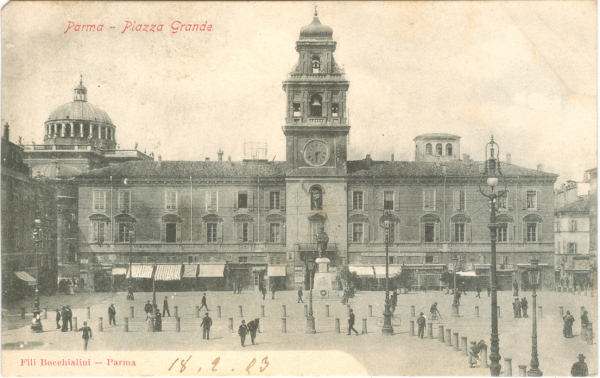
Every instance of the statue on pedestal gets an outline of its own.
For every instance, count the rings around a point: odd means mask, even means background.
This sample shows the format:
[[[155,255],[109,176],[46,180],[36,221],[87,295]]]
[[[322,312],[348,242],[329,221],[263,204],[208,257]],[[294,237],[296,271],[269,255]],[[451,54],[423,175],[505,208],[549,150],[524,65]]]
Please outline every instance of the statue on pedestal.
[[[316,238],[317,242],[317,248],[319,252],[319,257],[324,257],[325,253],[326,255],[327,246],[329,239],[328,235],[327,234],[324,230],[324,226],[321,226],[318,233],[317,234]]]

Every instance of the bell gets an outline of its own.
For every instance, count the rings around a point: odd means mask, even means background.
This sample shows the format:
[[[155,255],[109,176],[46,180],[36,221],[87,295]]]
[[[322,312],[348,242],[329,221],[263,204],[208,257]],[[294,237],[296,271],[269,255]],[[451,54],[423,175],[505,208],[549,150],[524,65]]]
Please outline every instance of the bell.
[[[313,101],[312,106],[321,106],[321,104],[318,99],[315,98]]]

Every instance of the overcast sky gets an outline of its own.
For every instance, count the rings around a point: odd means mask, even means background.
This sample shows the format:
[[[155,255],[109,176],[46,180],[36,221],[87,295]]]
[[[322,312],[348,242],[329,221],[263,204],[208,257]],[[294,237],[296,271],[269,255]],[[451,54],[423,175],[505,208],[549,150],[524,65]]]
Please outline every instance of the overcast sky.
[[[281,84],[298,60],[295,44],[301,27],[312,22],[313,3],[147,3],[11,2],[2,11],[2,121],[11,123],[13,142],[20,134],[27,144],[43,140],[43,123],[54,108],[72,100],[73,88],[83,73],[89,101],[108,112],[117,128],[117,139],[121,148],[132,148],[135,144],[168,160],[202,160],[206,155],[215,160],[218,147],[235,160],[242,158],[244,141],[267,142],[269,159],[285,159],[284,121],[286,99]],[[337,44],[336,61],[344,67],[350,84],[348,103],[351,127],[349,159],[361,159],[369,152],[374,159],[389,159],[392,152],[398,161],[414,159],[413,137],[422,133],[443,132],[462,136],[461,151],[481,161],[485,143],[493,133],[503,153],[511,152],[513,163],[532,168],[541,163],[546,171],[560,174],[559,183],[567,179],[581,180],[584,170],[596,166],[596,3],[591,1],[569,2],[498,2],[318,3],[320,22],[332,27]],[[214,24],[211,32],[170,33],[170,23],[176,21]],[[120,32],[126,21],[165,24],[164,32]],[[69,20],[84,24],[104,23],[104,32],[64,32]]]

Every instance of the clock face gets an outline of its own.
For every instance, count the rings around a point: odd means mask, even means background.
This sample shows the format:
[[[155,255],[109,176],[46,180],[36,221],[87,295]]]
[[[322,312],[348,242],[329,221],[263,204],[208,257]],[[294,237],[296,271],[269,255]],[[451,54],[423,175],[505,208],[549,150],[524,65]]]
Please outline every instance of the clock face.
[[[312,166],[322,166],[328,161],[329,157],[329,149],[328,145],[324,142],[320,140],[311,140],[305,145],[304,152],[304,158],[307,163]]]

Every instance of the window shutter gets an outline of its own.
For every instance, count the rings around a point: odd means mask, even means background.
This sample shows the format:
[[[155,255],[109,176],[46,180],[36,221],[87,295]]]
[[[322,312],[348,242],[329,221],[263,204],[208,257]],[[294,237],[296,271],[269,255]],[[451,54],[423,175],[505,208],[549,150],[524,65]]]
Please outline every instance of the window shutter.
[[[243,223],[239,222],[235,222],[234,224],[233,231],[233,239],[238,241],[238,243],[244,242],[243,241]]]
[[[264,198],[263,207],[265,210],[269,210],[270,208],[270,191],[266,190],[264,192]]]
[[[362,192],[363,194],[363,209],[364,211],[368,211],[369,195],[370,190],[367,190]]]
[[[223,243],[223,222],[218,222],[217,225],[217,240],[219,243]]]
[[[460,209],[460,192],[461,191],[455,190],[453,192],[453,210],[456,211]]]
[[[218,213],[219,205],[219,192],[217,191],[215,191],[216,199],[216,207],[215,211],[217,211]]]
[[[466,223],[465,226],[465,241],[469,243],[472,241],[472,224],[470,223]]]
[[[385,209],[385,189],[380,192],[381,196],[381,203],[380,207],[381,209]]]
[[[207,212],[209,207],[210,197],[210,191],[208,190],[204,192],[205,196],[205,211]]]
[[[238,207],[238,191],[234,191],[233,194],[233,209],[237,209]]]
[[[434,240],[435,242],[439,242],[440,240],[440,223],[438,222],[437,221],[434,225]]]
[[[537,235],[536,240],[537,242],[541,242],[543,240],[542,237],[542,224],[541,222],[537,224]]]
[[[394,242],[398,243],[399,241],[400,243],[400,222],[395,222],[394,227],[394,234],[395,232],[394,238]]]
[[[281,240],[282,244],[286,245],[286,225],[285,223],[281,223]]]
[[[206,222],[202,222],[203,230],[201,230],[201,239],[203,243],[207,243],[207,237],[208,229],[207,224]]]
[[[526,222],[522,222],[523,241],[524,242],[528,241],[527,240],[527,229]]]
[[[265,244],[269,239],[267,233],[266,235],[267,229],[266,225],[267,224],[263,223],[260,228],[259,231],[260,233],[259,238],[259,242],[263,242],[264,240]],[[261,236],[262,234],[262,238]]]
[[[398,191],[394,191],[394,208],[396,211],[400,211],[400,192]]]
[[[248,207],[250,211],[253,211],[254,209],[254,203],[255,191],[248,191]]]
[[[467,208],[467,192],[466,190],[462,190],[463,202],[463,211],[466,212]]]
[[[433,195],[432,193],[432,198],[433,196],[432,201],[432,210],[435,211],[436,209],[436,191],[434,188],[432,191]]]
[[[176,223],[176,238],[177,242],[181,242],[181,229],[182,224],[180,223]]]
[[[160,229],[161,230],[160,234],[161,242],[165,242],[166,240],[166,224],[167,223],[161,222]]]
[[[286,207],[286,194],[285,190],[281,190],[283,191],[280,191],[280,207],[281,211],[285,211]]]
[[[424,230],[424,223],[419,223],[419,238],[420,242],[424,242],[425,241]]]
[[[371,229],[370,240],[374,242],[378,240],[379,236],[379,228],[380,227],[371,225],[369,226]]]
[[[363,223],[363,242],[365,243],[370,242],[372,230],[371,229],[371,225],[367,223]]]
[[[522,192],[522,208],[523,210],[527,209],[527,191],[525,190],[523,191]]]
[[[423,190],[422,191],[422,209],[425,210],[426,208],[426,195],[427,191]]]
[[[250,222],[248,228],[248,238],[249,242],[254,242],[254,223]]]
[[[168,200],[167,191],[166,189],[164,192],[164,208],[167,209],[168,204]]]
[[[540,194],[539,190],[536,190],[536,210],[540,211],[539,210],[541,209],[540,205],[541,203],[540,198]]]
[[[352,223],[348,223],[348,239],[349,243],[353,243],[353,235],[352,228],[353,230],[353,225]]]

